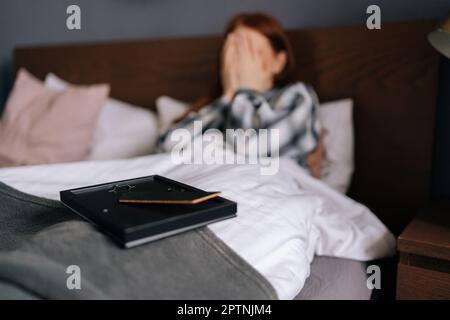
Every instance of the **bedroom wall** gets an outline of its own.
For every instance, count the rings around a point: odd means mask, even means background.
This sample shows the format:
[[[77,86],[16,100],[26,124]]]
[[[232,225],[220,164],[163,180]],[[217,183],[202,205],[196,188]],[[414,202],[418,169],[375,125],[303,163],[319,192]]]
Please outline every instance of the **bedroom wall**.
[[[226,21],[237,12],[258,10],[270,12],[282,21],[285,27],[289,29],[320,26],[328,26],[365,23],[367,5],[378,4],[382,11],[382,22],[433,18],[442,19],[450,9],[450,1],[444,0],[278,0],[109,0],[0,0],[0,114],[13,80],[12,69],[12,55],[14,47],[47,43],[76,42],[174,36],[201,35],[221,32]],[[66,7],[71,4],[77,4],[81,7],[82,31],[70,31],[66,29]],[[450,195],[450,171],[447,176],[434,179],[434,185],[438,193],[445,189]],[[450,112],[441,112],[442,118],[439,122],[445,127],[450,128]],[[450,139],[442,129],[438,141],[439,145],[450,145]],[[450,63],[446,63],[442,69],[442,79],[450,79]],[[450,106],[450,98],[448,93],[440,99],[440,109]],[[440,163],[444,168],[450,161],[449,152],[440,154],[441,159]],[[443,85],[440,92],[448,92],[450,88]]]
[[[450,9],[449,0],[434,0],[430,1],[416,0],[260,0],[229,0],[223,1],[211,0],[42,0],[1,0],[0,5],[0,103],[2,106],[11,85],[11,73],[12,51],[15,46],[45,43],[86,41],[171,36],[200,35],[221,32],[226,21],[237,12],[248,10],[260,10],[272,13],[282,21],[286,28],[296,28],[316,26],[326,26],[364,23],[366,15],[365,10],[369,4],[378,4],[382,10],[382,21],[440,18]],[[66,9],[69,4],[77,4],[81,7],[82,19],[82,31],[70,31],[65,28]]]

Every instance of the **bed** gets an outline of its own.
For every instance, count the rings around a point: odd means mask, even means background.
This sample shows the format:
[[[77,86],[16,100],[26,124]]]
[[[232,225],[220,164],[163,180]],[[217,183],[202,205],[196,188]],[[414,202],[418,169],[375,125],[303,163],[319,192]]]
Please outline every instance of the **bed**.
[[[369,31],[363,26],[322,28],[292,31],[288,34],[293,42],[297,63],[296,72],[298,79],[312,84],[316,89],[320,98],[325,101],[341,98],[350,97],[354,100],[355,152],[355,170],[348,196],[369,207],[389,229],[396,234],[428,199],[438,68],[438,57],[426,43],[426,34],[435,27],[433,21],[384,24],[382,30]],[[153,109],[156,98],[162,95],[169,95],[185,101],[191,101],[201,95],[215,70],[216,59],[220,38],[216,36],[191,38],[142,40],[111,43],[58,45],[15,49],[15,68],[24,67],[43,80],[48,72],[53,72],[70,82],[80,84],[105,82],[111,85],[111,96],[124,101]],[[296,299],[369,299],[371,294],[366,285],[366,263],[352,260],[316,256],[311,266],[311,273]],[[19,181],[27,172],[23,171],[14,175],[9,175],[10,179]],[[12,296],[21,294],[19,288],[9,287]]]

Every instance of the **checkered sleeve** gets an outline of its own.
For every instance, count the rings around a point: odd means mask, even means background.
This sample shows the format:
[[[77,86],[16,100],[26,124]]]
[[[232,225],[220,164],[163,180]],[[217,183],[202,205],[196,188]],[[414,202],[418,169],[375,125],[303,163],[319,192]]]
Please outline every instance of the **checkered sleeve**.
[[[280,155],[289,155],[297,159],[300,164],[305,166],[305,159],[307,154],[314,150],[319,141],[321,126],[318,116],[318,110],[319,102],[316,94],[312,87],[301,82],[297,82],[286,87],[273,91],[267,98],[264,94],[251,90],[239,90],[232,101],[227,127],[235,128],[272,129],[278,129],[280,144]]]

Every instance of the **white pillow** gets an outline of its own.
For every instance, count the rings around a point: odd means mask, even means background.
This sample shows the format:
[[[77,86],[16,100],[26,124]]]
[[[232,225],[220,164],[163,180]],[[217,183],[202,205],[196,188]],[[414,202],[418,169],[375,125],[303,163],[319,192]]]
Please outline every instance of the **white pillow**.
[[[156,107],[158,115],[158,122],[159,126],[160,134],[164,133],[173,123],[177,119],[184,114],[187,109],[189,104],[172,98],[167,96],[160,96],[156,101]]]
[[[345,194],[349,187],[354,169],[354,144],[353,121],[353,103],[352,99],[342,99],[321,104],[319,108],[319,117],[326,132],[324,139],[326,157],[322,172],[321,180],[333,188]]]
[[[156,116],[152,111],[120,101],[109,97],[103,106],[99,116],[91,145],[91,149],[86,160],[104,160],[129,158],[149,154],[153,152],[158,134],[158,129]],[[46,86],[55,90],[64,90],[69,84],[52,73],[47,74],[45,82]]]
[[[350,184],[352,175],[354,170],[354,147],[353,124],[352,111],[353,113],[353,103],[352,99],[342,99],[321,104],[319,108],[319,117],[326,132],[324,139],[326,157],[322,169],[322,175],[321,180],[339,192],[346,193]],[[163,132],[179,117],[186,111],[188,104],[166,96],[162,96],[157,99],[156,104],[161,132]]]

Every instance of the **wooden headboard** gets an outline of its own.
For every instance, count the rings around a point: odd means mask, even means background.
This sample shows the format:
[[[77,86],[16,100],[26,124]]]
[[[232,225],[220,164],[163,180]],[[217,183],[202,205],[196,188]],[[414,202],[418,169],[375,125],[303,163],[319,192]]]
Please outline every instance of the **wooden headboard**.
[[[415,209],[423,205],[429,198],[432,145],[437,90],[438,68],[438,55],[427,43],[426,34],[436,26],[433,21],[384,24],[381,30],[370,31],[364,26],[322,28],[291,31],[289,35],[294,47],[297,64],[296,71],[298,79],[311,83],[316,89],[322,101],[347,97],[353,98],[355,102],[354,116],[355,128],[355,158],[356,168],[349,195],[371,207],[380,218],[395,231],[399,231],[415,213]],[[145,40],[109,43],[57,45],[15,49],[15,68],[25,67],[42,80],[49,71],[71,82],[82,84],[109,82],[112,87],[112,96],[128,102],[152,108],[156,97],[164,94],[188,101],[192,101],[205,93],[215,69],[220,41],[219,36],[189,38]]]

